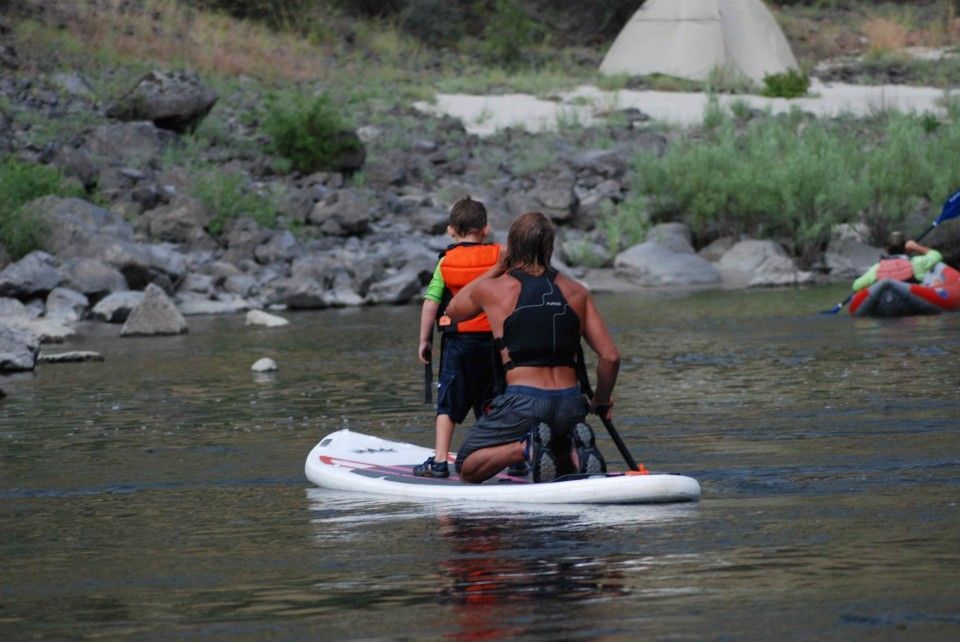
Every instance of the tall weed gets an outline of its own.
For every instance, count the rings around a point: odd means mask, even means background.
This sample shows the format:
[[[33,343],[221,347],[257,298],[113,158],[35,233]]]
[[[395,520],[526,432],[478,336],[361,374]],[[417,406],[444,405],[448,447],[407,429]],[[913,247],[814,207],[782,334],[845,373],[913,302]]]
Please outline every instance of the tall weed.
[[[662,159],[642,154],[633,160],[637,176],[631,201],[647,198],[654,219],[686,220],[698,234],[747,234],[785,241],[797,255],[811,263],[825,243],[834,223],[864,220],[880,239],[891,226],[900,226],[923,202],[938,202],[960,184],[960,166],[954,161],[960,140],[960,122],[953,121],[928,134],[922,117],[893,113],[881,115],[873,122],[823,122],[809,119],[798,112],[776,117],[769,115],[739,127],[733,116],[712,114],[708,114],[711,126],[700,134],[701,138],[688,138],[673,146]],[[646,220],[646,212],[640,213],[640,221]]]
[[[346,120],[340,113],[328,95],[321,95],[310,98],[297,94],[271,97],[267,105],[267,113],[263,123],[264,130],[271,136],[273,150],[291,161],[294,168],[306,173],[332,168],[338,157],[356,149],[357,143],[353,138],[345,135],[349,128]]]
[[[82,195],[83,191],[77,184],[67,181],[59,171],[52,167],[25,163],[10,157],[0,163],[0,241],[12,258],[17,259],[40,247],[42,238],[48,231],[45,225],[35,214],[24,207],[26,203],[47,195],[76,196]]]

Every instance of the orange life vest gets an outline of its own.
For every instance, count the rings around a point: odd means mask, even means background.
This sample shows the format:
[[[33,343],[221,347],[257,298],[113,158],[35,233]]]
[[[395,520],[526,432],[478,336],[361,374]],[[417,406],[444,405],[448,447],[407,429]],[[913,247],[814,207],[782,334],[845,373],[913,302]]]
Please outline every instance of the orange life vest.
[[[910,281],[915,280],[915,276],[912,264],[907,258],[901,257],[891,257],[893,258],[881,259],[877,272],[877,280],[889,279],[899,281]]]
[[[482,244],[464,243],[452,246],[443,253],[440,268],[446,291],[441,309],[445,308],[448,301],[467,284],[483,274],[499,260],[500,246],[496,244]],[[482,312],[475,317],[453,325],[447,316],[440,317],[439,323],[441,331],[450,332],[492,332],[486,313]]]

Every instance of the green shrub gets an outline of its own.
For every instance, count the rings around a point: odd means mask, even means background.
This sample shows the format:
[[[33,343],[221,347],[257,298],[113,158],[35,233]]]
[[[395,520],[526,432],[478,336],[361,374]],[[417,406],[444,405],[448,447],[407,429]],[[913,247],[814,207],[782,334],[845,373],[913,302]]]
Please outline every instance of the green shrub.
[[[461,11],[452,3],[447,0],[411,0],[400,16],[399,23],[402,29],[419,40],[431,46],[436,46],[454,43],[465,34],[465,25]]]
[[[82,195],[83,191],[77,184],[69,181],[54,167],[25,163],[10,157],[0,163],[0,241],[13,259],[17,259],[40,247],[42,238],[48,231],[43,223],[35,214],[24,207],[26,203],[38,198],[49,195],[72,196]]]
[[[263,127],[272,139],[272,150],[291,161],[294,168],[306,173],[323,170],[334,169],[333,165],[341,155],[356,150],[359,143],[352,137],[346,120],[340,114],[329,97],[325,95],[308,98],[298,94],[286,94],[285,98],[274,96],[268,102]]]
[[[768,97],[795,98],[805,96],[809,88],[810,82],[808,75],[800,71],[791,69],[784,73],[768,75],[764,77],[763,81],[765,86],[761,94]]]
[[[513,0],[495,0],[492,13],[487,21],[483,32],[482,49],[486,57],[490,62],[513,68],[521,62],[525,50],[541,42],[545,34],[543,27],[534,20]]]
[[[869,122],[848,120],[837,122],[810,120],[796,111],[788,115],[757,118],[739,127],[729,115],[699,136],[687,138],[672,146],[662,159],[643,154],[633,159],[636,176],[633,195],[621,206],[616,223],[617,231],[645,224],[648,216],[643,204],[646,198],[654,220],[684,220],[699,234],[747,234],[762,238],[788,239],[795,254],[811,264],[824,245],[834,223],[865,220],[876,238],[883,238],[887,229],[901,225],[924,202],[940,203],[960,182],[960,169],[955,160],[960,143],[960,121],[942,125],[932,134],[926,131],[923,117],[891,113]]]
[[[243,176],[233,174],[223,174],[215,169],[200,176],[194,183],[192,193],[214,215],[207,228],[211,234],[217,235],[223,232],[228,222],[241,217],[250,217],[263,227],[274,227],[276,223],[276,209],[271,199],[249,191],[245,188]]]

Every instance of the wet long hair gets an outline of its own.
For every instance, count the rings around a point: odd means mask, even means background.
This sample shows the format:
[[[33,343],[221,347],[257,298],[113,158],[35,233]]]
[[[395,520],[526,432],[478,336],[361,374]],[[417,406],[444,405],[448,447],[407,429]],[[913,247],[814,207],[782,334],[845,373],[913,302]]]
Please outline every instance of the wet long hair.
[[[549,218],[540,212],[527,212],[517,217],[511,225],[508,234],[505,264],[507,269],[519,269],[538,266],[545,268],[549,267],[554,247],[555,235],[555,227]]]

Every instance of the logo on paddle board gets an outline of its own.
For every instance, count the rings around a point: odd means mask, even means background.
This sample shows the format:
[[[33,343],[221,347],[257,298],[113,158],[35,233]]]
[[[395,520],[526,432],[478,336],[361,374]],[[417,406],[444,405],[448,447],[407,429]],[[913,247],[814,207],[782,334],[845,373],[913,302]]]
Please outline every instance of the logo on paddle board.
[[[366,449],[353,450],[352,452],[358,454],[368,454],[383,453],[398,452],[392,448],[370,448]]]

